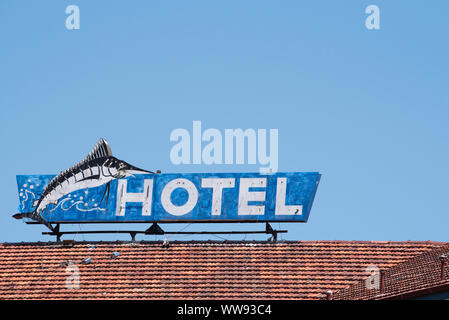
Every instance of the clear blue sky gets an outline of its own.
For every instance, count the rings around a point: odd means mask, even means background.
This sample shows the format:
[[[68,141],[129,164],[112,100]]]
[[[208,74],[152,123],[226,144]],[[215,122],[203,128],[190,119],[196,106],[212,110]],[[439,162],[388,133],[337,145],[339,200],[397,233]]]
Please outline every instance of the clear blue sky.
[[[171,131],[176,128],[191,128],[193,120],[201,120],[205,128],[279,128],[279,171],[319,171],[323,174],[308,224],[280,224],[290,232],[283,239],[400,240],[425,240],[448,241],[449,157],[449,1],[356,1],[124,1],[34,1],[2,0],[0,4],[0,101],[1,169],[0,192],[2,211],[0,218],[0,241],[47,241],[53,238],[41,235],[42,226],[30,226],[11,218],[18,205],[15,174],[57,173],[83,158],[101,135],[108,140],[116,156],[140,167],[168,172],[230,172],[258,171],[259,166],[240,166],[172,165],[169,156]],[[70,31],[65,28],[65,7],[71,4],[79,5],[81,13],[81,29]],[[370,31],[365,28],[365,8],[371,4],[380,6],[381,30]],[[75,239],[129,239],[125,236],[79,236]],[[189,226],[187,230],[218,229],[216,225]],[[263,225],[237,225],[237,229],[263,229]],[[167,226],[166,230],[178,230],[185,225]],[[263,239],[267,237],[249,236],[245,239]],[[178,237],[180,241],[195,237]]]

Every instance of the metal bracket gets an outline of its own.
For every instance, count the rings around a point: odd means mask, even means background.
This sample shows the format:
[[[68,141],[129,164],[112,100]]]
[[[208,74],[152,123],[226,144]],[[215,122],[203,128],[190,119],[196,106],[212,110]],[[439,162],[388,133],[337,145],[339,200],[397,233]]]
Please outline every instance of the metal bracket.
[[[145,231],[145,234],[152,235],[161,235],[165,234],[164,230],[155,222]]]
[[[267,221],[266,224],[266,228],[265,230],[267,234],[271,234],[273,239],[273,242],[277,242],[277,235],[279,231],[273,229],[271,226]]]
[[[269,223],[266,223],[265,230],[263,231],[189,231],[177,231],[179,232],[164,231],[155,221],[148,229],[144,231],[138,230],[114,230],[82,231],[60,231],[60,226],[58,223],[56,226],[51,232],[42,232],[43,235],[47,235],[56,236],[56,240],[59,244],[61,241],[61,236],[68,234],[129,234],[133,242],[135,241],[135,237],[137,234],[150,235],[173,235],[180,234],[195,235],[199,235],[212,234],[210,235],[225,234],[271,234],[273,242],[276,242],[278,233],[287,233],[289,230],[277,230],[273,229]]]

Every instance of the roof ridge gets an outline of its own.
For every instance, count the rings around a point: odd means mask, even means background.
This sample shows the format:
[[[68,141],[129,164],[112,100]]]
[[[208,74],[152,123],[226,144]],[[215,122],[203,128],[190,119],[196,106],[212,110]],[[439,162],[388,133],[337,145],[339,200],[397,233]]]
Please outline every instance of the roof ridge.
[[[440,254],[446,251],[449,251],[449,243],[444,243],[441,246],[432,248],[426,251],[421,252],[387,268],[381,269],[382,272],[389,273],[394,272],[402,269],[427,256],[431,257],[436,254]],[[350,285],[335,292],[334,296],[345,291],[350,292],[356,290],[357,286],[359,286],[366,281],[366,279],[371,276],[368,273],[365,277]],[[381,299],[387,299],[399,295],[405,294],[408,292],[400,293],[380,293],[375,296]],[[420,291],[424,289],[422,287],[411,291]],[[449,279],[447,279],[445,284],[449,284]],[[357,297],[362,299],[364,297]],[[428,284],[430,286],[432,285]]]
[[[253,243],[262,244],[309,244],[311,243],[324,244],[328,243],[331,244],[407,244],[433,245],[441,247],[449,245],[449,242],[432,241],[428,240],[422,241],[415,241],[411,240],[401,241],[394,241],[390,240],[386,241],[372,240],[283,240],[275,242],[264,240],[244,240],[246,241],[238,240],[192,240],[188,241],[180,240],[170,240],[170,243],[185,244],[255,244]],[[90,241],[85,240],[73,242],[75,245],[104,244],[115,244],[119,245],[128,244],[161,244],[164,240],[156,240],[152,241],[148,240],[134,241],[124,241],[120,240],[110,241]],[[38,241],[36,242],[25,242],[1,242],[0,245],[8,246],[15,245],[37,245],[41,246],[50,245],[62,245],[62,242],[49,241],[45,242]]]

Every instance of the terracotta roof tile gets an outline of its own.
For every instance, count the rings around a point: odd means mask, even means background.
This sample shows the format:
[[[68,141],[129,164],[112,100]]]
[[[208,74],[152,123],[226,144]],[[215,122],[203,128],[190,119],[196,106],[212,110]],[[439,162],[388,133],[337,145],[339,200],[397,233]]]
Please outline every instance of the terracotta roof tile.
[[[449,292],[449,244],[444,246],[430,250],[391,267],[381,270],[383,272],[378,272],[379,280],[379,285],[374,288],[368,288],[365,283],[365,279],[361,279],[351,286],[336,293],[335,299],[348,299],[352,300],[359,299],[391,299],[410,298],[432,293],[437,291],[437,289],[443,289]]]
[[[438,242],[344,241],[305,241],[272,243],[264,242],[207,242],[171,242],[169,248],[163,248],[161,242],[79,242],[70,247],[55,243],[0,243],[0,298],[7,299],[323,299],[327,290],[335,291],[335,297],[352,298],[349,294],[341,294],[360,284],[367,277],[366,266],[375,265],[384,270],[389,270],[417,259],[415,265],[424,262],[418,258],[426,254],[447,250],[447,244]],[[79,268],[80,289],[68,289],[65,282],[70,273],[65,272],[69,261]],[[394,286],[404,286],[409,290],[409,284],[396,278]],[[435,264],[425,271],[435,273]],[[90,263],[82,263],[89,257]],[[113,252],[119,252],[115,258]],[[440,275],[439,270],[434,278]]]

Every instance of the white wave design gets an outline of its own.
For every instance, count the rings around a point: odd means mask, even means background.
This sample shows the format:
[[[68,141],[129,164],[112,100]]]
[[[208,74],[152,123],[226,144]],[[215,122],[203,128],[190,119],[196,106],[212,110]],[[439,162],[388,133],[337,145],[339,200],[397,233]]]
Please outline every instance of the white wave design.
[[[78,202],[74,202],[77,204],[76,207],[76,209],[83,212],[87,212],[97,210],[104,212],[106,209],[107,208],[103,208],[95,207],[87,209],[85,208],[80,208],[79,209],[78,204],[80,204],[81,203],[85,203],[82,201],[76,201]]]
[[[72,200],[74,199],[67,197],[69,198],[65,198],[58,202],[58,204],[52,209],[48,212],[50,213],[54,211],[59,207],[64,211],[68,211],[69,210],[73,207],[75,206],[76,209],[83,212],[88,212],[98,210],[103,212],[107,209],[105,208],[96,207],[92,208],[80,208],[79,206],[80,204],[84,204],[85,202],[80,200],[73,203],[67,208],[64,207],[64,203],[68,201],[68,200]]]
[[[22,207],[22,210],[24,210],[25,206],[25,202],[29,201],[28,200],[28,193],[29,193],[33,196],[33,200],[32,200],[33,202],[35,198],[36,200],[36,195],[31,191],[27,190],[29,189],[24,189],[25,197],[22,201],[21,203]]]

